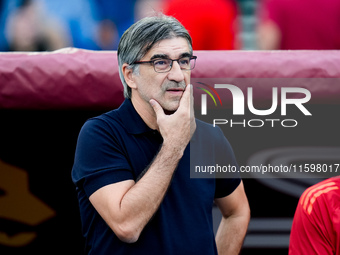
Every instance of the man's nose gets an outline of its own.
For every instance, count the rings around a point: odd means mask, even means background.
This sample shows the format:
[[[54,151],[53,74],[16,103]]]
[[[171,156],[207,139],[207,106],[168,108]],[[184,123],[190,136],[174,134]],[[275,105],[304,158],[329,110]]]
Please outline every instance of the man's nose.
[[[170,71],[169,70],[168,79],[170,80],[177,81],[175,82],[180,82],[184,80],[184,74],[178,62],[179,61],[173,61],[172,67]]]

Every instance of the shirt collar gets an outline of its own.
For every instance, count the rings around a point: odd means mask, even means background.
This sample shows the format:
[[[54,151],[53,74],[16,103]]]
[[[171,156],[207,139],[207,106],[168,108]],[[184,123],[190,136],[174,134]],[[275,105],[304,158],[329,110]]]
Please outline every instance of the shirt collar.
[[[119,107],[118,112],[119,116],[127,131],[131,134],[140,134],[152,131],[154,131],[150,128],[149,128],[137,112],[134,107],[130,99],[125,99],[121,106]]]

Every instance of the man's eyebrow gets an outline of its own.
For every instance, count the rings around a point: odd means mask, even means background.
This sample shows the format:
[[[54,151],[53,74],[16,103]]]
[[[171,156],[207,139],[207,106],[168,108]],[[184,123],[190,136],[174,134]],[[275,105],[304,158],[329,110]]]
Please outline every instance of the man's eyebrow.
[[[192,57],[192,54],[188,52],[184,52],[186,53],[182,53],[180,56],[180,58],[187,57]]]
[[[170,59],[170,57],[166,54],[156,54],[152,56],[150,60],[159,59]],[[191,53],[187,52],[183,53],[178,57],[180,58],[187,57],[191,57],[192,55]]]
[[[152,56],[150,60],[159,59],[159,58],[162,59],[169,59],[169,56],[166,54],[156,54]]]

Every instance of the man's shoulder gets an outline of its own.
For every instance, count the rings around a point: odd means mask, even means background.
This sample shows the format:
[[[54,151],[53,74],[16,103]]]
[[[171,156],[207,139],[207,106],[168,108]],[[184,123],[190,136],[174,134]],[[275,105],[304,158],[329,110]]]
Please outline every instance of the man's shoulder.
[[[214,128],[215,127],[211,124],[198,119],[196,119],[196,123],[197,127],[201,128],[202,129],[209,130],[213,130]]]
[[[300,201],[301,209],[310,215],[315,205],[326,203],[328,204],[336,201],[336,204],[339,204],[340,198],[340,177],[334,177],[322,181],[312,186],[305,190],[301,196]]]
[[[121,133],[125,133],[125,128],[122,120],[119,113],[119,109],[120,108],[108,111],[96,116],[94,116],[86,120],[81,129],[80,134],[82,136],[88,137],[89,135],[91,136],[104,135],[109,135],[111,136],[115,134]]]
[[[115,125],[119,120],[118,109],[115,109],[90,118],[86,120],[84,126],[108,126]]]
[[[150,131],[150,129],[145,123],[141,117],[134,108],[132,103],[130,99],[126,99],[121,105],[118,109],[112,110],[90,119],[85,124],[85,126],[96,127],[102,129],[109,130],[109,132],[119,133],[123,136],[127,136],[145,133]]]
[[[206,136],[209,135],[214,137],[215,136],[219,137],[217,136],[223,135],[223,133],[221,129],[217,126],[214,126],[211,124],[198,119],[196,119],[196,125],[197,135],[202,136],[202,135]]]

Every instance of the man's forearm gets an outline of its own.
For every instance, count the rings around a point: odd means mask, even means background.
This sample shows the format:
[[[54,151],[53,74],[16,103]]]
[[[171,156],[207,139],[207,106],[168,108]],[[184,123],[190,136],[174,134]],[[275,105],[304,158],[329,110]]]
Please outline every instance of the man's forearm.
[[[249,216],[247,214],[239,216],[231,216],[227,218],[222,217],[222,219],[216,235],[216,242],[218,253],[220,255],[234,255],[239,254],[242,246],[243,242],[247,229],[249,221]]]
[[[159,152],[145,173],[139,181],[128,190],[121,200],[120,212],[124,218],[124,221],[128,223],[129,228],[133,233],[134,239],[138,237],[145,226],[152,217],[158,208],[171,182],[171,180],[179,161],[183,154],[183,151],[168,145],[163,144]]]

